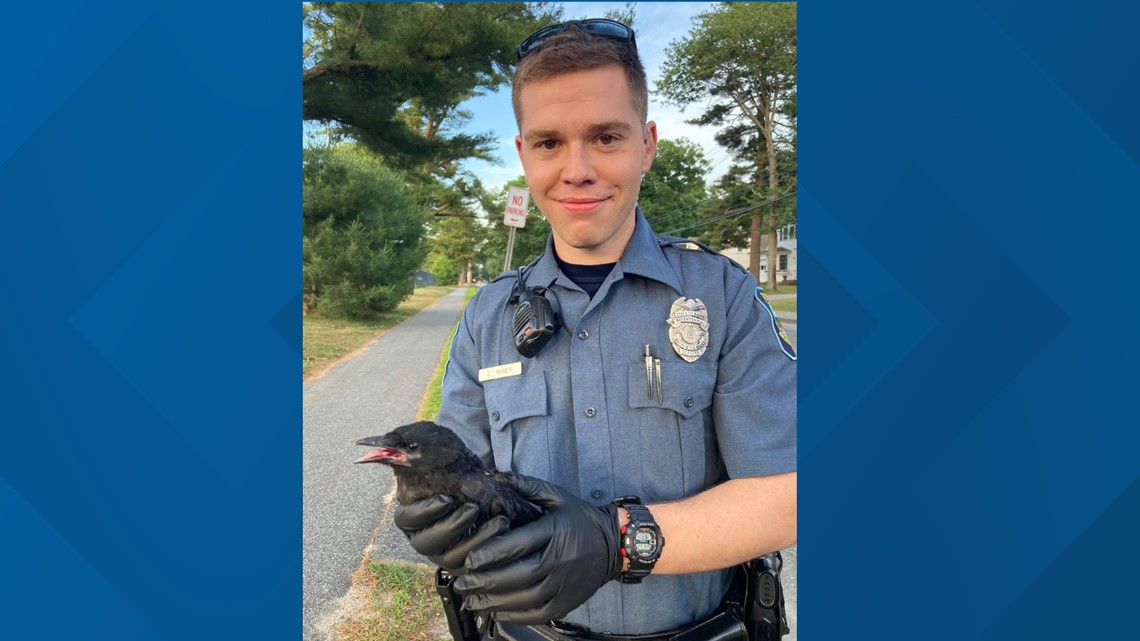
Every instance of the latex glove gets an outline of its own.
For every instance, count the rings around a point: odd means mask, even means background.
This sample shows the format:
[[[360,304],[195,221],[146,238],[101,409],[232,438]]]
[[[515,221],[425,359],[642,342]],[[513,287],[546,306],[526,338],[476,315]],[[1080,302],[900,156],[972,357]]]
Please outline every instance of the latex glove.
[[[398,505],[394,511],[394,523],[407,537],[412,548],[453,575],[465,573],[464,565],[469,552],[487,540],[506,531],[510,522],[502,516],[491,519],[477,527],[473,527],[480,507],[473,503],[462,503],[456,507],[454,498],[443,495],[437,495],[405,505]]]
[[[557,486],[532,477],[517,475],[511,482],[524,498],[542,507],[545,513],[539,519],[491,540],[470,552],[467,559],[467,574],[456,579],[453,587],[465,597],[465,608],[493,614],[497,621],[531,625],[562,618],[587,600],[608,581],[619,577],[622,565],[617,508],[612,505],[594,506]]]

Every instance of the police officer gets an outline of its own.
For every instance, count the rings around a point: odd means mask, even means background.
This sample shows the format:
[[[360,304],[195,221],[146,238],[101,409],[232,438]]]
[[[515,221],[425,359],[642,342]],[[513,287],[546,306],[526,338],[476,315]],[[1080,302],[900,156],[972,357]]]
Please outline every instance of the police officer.
[[[654,235],[637,205],[641,177],[651,166],[657,142],[657,124],[647,120],[647,85],[632,31],[622,23],[600,19],[564,23],[539,30],[520,45],[512,98],[519,129],[516,145],[533,199],[553,229],[544,254],[523,273],[510,272],[482,288],[466,309],[452,342],[438,422],[454,429],[487,464],[519,474],[518,488],[546,512],[538,521],[504,534],[505,524],[494,520],[471,533],[474,509],[436,498],[399,508],[395,519],[418,551],[460,576],[454,583],[469,608],[493,614],[502,638],[527,638],[528,626],[546,625],[543,638],[558,630],[583,637],[659,634],[662,639],[702,621],[718,608],[735,564],[796,543],[796,356],[754,278],[724,257]],[[530,300],[549,302],[562,324],[533,355],[523,355],[515,339],[520,294],[529,291]]]

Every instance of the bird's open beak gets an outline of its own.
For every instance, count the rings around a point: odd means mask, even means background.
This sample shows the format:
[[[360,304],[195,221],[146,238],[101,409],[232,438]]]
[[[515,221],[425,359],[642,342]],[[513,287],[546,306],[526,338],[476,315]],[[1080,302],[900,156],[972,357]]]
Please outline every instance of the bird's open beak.
[[[385,435],[358,440],[355,444],[373,447],[380,446],[379,448],[372,451],[353,462],[356,463],[368,463],[373,462],[390,464],[391,465],[408,465],[407,454],[400,449],[386,446]]]

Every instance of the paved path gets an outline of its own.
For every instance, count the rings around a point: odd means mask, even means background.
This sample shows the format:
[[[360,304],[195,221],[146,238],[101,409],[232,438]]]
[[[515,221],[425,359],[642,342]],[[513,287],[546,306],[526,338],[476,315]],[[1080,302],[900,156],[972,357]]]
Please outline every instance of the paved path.
[[[353,443],[359,438],[380,434],[412,421],[437,364],[443,347],[454,330],[463,303],[465,288],[460,288],[440,298],[435,304],[383,334],[356,356],[335,366],[319,379],[304,384],[303,488],[303,638],[307,641],[331,641],[333,617],[340,602],[382,516],[392,484],[392,474],[378,466],[355,466],[350,463],[366,451]],[[395,541],[413,558],[405,540]]]

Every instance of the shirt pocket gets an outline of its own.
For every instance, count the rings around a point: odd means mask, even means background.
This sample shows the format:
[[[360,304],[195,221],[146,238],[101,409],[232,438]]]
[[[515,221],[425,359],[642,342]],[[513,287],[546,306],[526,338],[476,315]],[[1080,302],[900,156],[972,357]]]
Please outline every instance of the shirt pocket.
[[[719,473],[714,433],[711,418],[711,408],[716,379],[716,365],[710,360],[690,363],[677,359],[662,359],[659,397],[656,382],[649,384],[643,359],[628,365],[628,396],[639,445],[642,490],[647,501],[667,501],[678,500],[700,492],[711,485]]]
[[[511,377],[485,382],[484,389],[488,418],[491,429],[490,436],[495,467],[502,471],[510,471],[547,478],[549,473],[548,438],[547,434],[548,400],[545,372],[539,371],[525,375]]]

